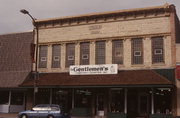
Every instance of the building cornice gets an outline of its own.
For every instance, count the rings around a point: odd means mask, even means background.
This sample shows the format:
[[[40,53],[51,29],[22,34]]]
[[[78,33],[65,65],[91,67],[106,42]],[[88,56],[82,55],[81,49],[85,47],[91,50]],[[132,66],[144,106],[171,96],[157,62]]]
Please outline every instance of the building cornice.
[[[162,6],[151,7],[132,9],[123,10],[108,12],[96,13],[92,14],[88,14],[76,16],[65,17],[57,18],[45,19],[39,20],[35,20],[36,25],[40,26],[39,27],[39,28],[43,28],[60,27],[64,27],[78,25],[83,25],[97,23],[110,22],[122,20],[127,20],[143,18],[149,18],[156,17],[169,16],[170,14],[171,11],[172,13],[171,7],[176,7],[173,5],[165,4]]]

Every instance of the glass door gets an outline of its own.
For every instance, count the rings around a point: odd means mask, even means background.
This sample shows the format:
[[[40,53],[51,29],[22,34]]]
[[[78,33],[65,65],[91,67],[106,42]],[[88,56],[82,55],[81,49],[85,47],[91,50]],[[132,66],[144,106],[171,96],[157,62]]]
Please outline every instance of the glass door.
[[[99,93],[97,94],[96,105],[97,103],[96,107],[97,111],[96,109],[97,115],[98,116],[104,116],[104,94],[103,93]]]
[[[150,98],[149,94],[145,93],[140,93],[138,99],[138,111],[140,116],[148,116],[150,108],[149,109],[150,105]]]

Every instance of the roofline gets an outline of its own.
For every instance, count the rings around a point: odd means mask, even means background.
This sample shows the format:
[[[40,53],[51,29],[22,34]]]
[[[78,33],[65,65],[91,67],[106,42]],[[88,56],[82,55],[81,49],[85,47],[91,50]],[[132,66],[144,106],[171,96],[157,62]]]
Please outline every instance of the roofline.
[[[79,18],[84,17],[100,16],[111,14],[124,13],[137,12],[146,11],[153,10],[164,9],[168,9],[172,6],[174,6],[173,4],[169,4],[167,3],[161,6],[159,6],[147,7],[141,8],[127,9],[114,11],[106,12],[93,13],[81,15],[73,16],[68,16],[56,18],[42,19],[36,19],[35,21],[36,23],[45,22],[58,20],[71,19]]]
[[[0,34],[0,36],[7,35],[12,35],[19,34],[30,33],[34,31],[32,30],[28,30],[30,31],[17,32],[8,33]]]

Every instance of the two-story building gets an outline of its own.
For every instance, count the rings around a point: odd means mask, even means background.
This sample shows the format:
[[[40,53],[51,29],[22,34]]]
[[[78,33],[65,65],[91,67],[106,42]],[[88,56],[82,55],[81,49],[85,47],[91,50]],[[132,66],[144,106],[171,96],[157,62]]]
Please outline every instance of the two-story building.
[[[123,10],[111,12],[89,14],[78,16],[66,17],[40,20],[36,20],[35,24],[38,28],[39,37],[38,52],[38,74],[37,78],[28,80],[23,83],[21,87],[29,87],[29,92],[27,92],[27,100],[26,104],[28,109],[32,105],[34,97],[36,104],[43,104],[47,103],[54,104],[61,104],[65,112],[70,112],[72,117],[103,117],[112,118],[116,117],[123,118],[131,118],[140,117],[144,118],[151,117],[171,117],[180,114],[177,110],[177,100],[175,75],[176,61],[176,44],[180,39],[177,38],[178,33],[177,33],[179,21],[177,17],[174,5],[166,4],[162,6],[134,9]],[[38,93],[37,91],[33,97],[33,89],[34,85],[38,88]]]

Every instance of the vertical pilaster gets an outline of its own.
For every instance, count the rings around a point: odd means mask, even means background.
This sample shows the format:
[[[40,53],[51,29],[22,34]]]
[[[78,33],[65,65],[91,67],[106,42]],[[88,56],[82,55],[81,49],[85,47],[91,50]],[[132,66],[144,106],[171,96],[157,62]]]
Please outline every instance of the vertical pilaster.
[[[51,69],[52,59],[52,45],[48,45],[47,58],[47,67],[49,71]]]
[[[79,43],[75,43],[75,65],[80,65],[80,59],[79,61],[80,57],[80,43],[78,42]]]
[[[147,67],[151,67],[152,63],[152,52],[151,41],[150,37],[146,37],[143,41],[143,50],[144,48],[143,52],[144,56],[143,55],[144,61],[144,65]]]
[[[172,47],[172,41],[170,36],[164,36],[164,59],[166,66],[171,66],[175,67],[175,61],[173,62],[172,63],[173,57],[171,57],[176,55],[172,55],[172,49],[173,51],[174,47]]]
[[[124,91],[125,92],[124,95],[124,102],[125,100],[124,105],[124,113],[127,114],[127,91],[128,91],[126,87]]]
[[[111,40],[107,40],[106,43],[106,55],[105,60],[106,58],[106,64],[112,64],[112,41]]]
[[[91,42],[90,43],[90,65],[95,65],[95,42],[93,41]]]
[[[50,99],[49,103],[52,104],[52,88],[50,88]]]
[[[154,90],[155,89],[151,88],[152,93],[151,94],[151,114],[154,114]]]
[[[72,110],[74,107],[74,97],[75,91],[73,87],[72,92]]]
[[[124,57],[124,62],[125,68],[130,68],[131,66],[131,39],[125,39],[124,42],[124,53],[123,51]]]
[[[62,43],[64,44],[61,44],[61,66],[60,66],[62,69],[63,71],[65,69],[66,57],[66,44]]]

